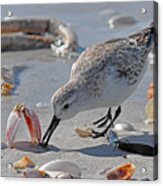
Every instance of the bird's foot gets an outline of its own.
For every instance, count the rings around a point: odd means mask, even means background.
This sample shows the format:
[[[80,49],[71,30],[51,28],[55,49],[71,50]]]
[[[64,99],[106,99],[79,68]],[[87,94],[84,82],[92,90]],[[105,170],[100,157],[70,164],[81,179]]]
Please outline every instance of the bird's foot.
[[[104,131],[100,132],[94,131],[93,129],[92,134],[92,138],[93,138],[96,139],[94,138],[104,137],[106,133]]]
[[[40,146],[44,148],[48,146],[48,142],[43,143],[42,141],[41,143],[39,143]]]

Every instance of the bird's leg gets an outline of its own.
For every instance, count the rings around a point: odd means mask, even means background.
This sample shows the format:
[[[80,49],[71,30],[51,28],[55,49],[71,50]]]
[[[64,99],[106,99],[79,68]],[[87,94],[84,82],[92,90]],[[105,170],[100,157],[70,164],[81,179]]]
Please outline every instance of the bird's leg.
[[[111,109],[110,107],[106,115],[103,117],[92,123],[95,125],[97,125],[97,128],[101,128],[102,127],[109,121],[107,120],[112,120]]]
[[[106,133],[107,133],[110,128],[111,126],[112,128],[112,124],[113,125],[115,120],[117,119],[121,112],[121,106],[119,106],[115,112],[115,114],[113,118],[109,124],[106,128],[106,129],[101,132],[99,132],[93,131],[93,137],[92,135],[93,138],[104,137]]]

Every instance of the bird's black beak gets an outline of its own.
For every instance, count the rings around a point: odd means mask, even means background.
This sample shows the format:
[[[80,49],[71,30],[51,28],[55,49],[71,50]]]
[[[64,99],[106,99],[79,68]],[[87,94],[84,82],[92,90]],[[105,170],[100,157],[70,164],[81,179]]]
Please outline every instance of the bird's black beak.
[[[39,144],[44,147],[47,146],[51,136],[58,125],[60,121],[60,119],[59,119],[54,115],[49,126],[44,135],[41,143]]]

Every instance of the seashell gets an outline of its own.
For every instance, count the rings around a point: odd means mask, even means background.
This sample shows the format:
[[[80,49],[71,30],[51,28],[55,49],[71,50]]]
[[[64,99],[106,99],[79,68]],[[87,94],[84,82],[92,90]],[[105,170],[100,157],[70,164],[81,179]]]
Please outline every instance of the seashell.
[[[28,178],[50,178],[50,177],[45,171],[37,170],[33,170],[31,171],[26,171],[23,173],[23,177]]]
[[[80,178],[81,174],[80,168],[74,163],[72,161],[66,160],[54,160],[56,161],[51,161],[45,164],[39,168],[39,170],[44,171],[49,175],[54,178]]]
[[[22,113],[24,117],[30,134],[32,143],[39,143],[41,140],[41,127],[37,114],[32,110],[30,110],[27,108],[22,104],[17,104],[11,112],[9,116],[7,121],[6,132],[6,143],[8,147],[12,147],[13,146],[13,142],[15,138],[16,134],[16,133],[18,129],[19,122],[22,117],[21,115]]]
[[[146,105],[145,109],[147,117],[147,119],[149,123],[153,123],[154,119],[154,98],[153,98],[149,100]]]
[[[31,168],[35,167],[35,163],[27,156],[22,157],[20,160],[19,160],[14,163],[13,162],[13,167],[16,169],[20,169]]]
[[[8,147],[12,147],[14,139],[15,139],[16,133],[17,132],[19,123],[21,119],[21,115],[20,112],[13,110],[9,115],[7,122],[6,131],[6,143]]]
[[[89,128],[81,129],[76,127],[75,129],[74,129],[77,134],[81,137],[83,138],[90,137],[91,137],[93,133],[93,129]]]
[[[32,143],[39,143],[41,140],[41,125],[39,119],[37,115],[34,111],[30,109],[30,111],[28,108],[24,107],[25,108],[21,108],[23,109],[21,110],[26,122],[31,138]]]
[[[115,123],[114,130],[121,131],[125,131],[123,130],[128,131],[135,131],[135,129],[131,124],[127,123],[117,123],[116,125]]]
[[[14,85],[11,84],[6,82],[3,82],[1,85],[1,95],[10,95],[13,89],[14,89]]]
[[[118,167],[110,171],[110,169],[107,173],[106,171],[106,178],[109,180],[128,180],[132,178],[130,177],[134,174],[135,170],[135,165],[131,163],[127,163],[129,164],[125,164]]]
[[[109,27],[113,29],[113,28],[117,27],[128,26],[136,24],[137,22],[134,17],[129,16],[125,15],[118,14],[116,15],[111,17],[108,21]]]
[[[147,97],[148,101],[154,97],[154,83],[152,83],[154,82],[150,83],[147,93]]]

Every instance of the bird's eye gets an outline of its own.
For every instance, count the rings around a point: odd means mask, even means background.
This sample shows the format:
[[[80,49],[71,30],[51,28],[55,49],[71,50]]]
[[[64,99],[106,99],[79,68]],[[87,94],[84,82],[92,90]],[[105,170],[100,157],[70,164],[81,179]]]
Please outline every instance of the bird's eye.
[[[64,110],[68,109],[69,105],[67,104],[65,104],[63,108]]]

